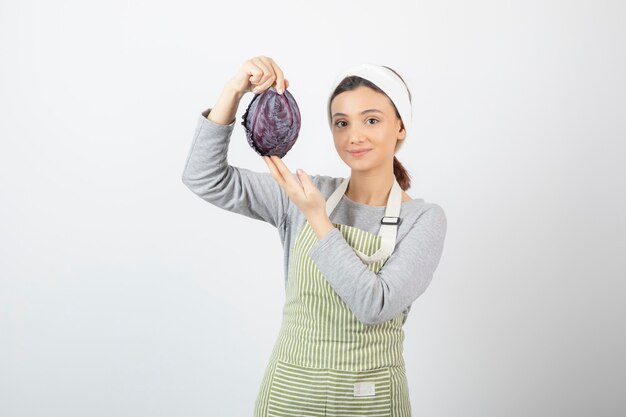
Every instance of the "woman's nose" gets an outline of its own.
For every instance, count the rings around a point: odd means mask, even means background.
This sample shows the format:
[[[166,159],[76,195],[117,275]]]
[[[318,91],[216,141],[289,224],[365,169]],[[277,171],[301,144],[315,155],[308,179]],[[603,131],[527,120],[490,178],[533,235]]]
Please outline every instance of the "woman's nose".
[[[350,131],[349,130],[350,139],[351,143],[359,142],[363,142],[365,140],[365,136],[364,134],[358,126],[352,125]]]

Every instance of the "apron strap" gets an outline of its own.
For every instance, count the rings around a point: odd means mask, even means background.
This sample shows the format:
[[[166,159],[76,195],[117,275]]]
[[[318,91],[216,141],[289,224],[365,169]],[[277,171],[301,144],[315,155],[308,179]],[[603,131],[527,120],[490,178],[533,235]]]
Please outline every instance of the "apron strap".
[[[381,218],[381,226],[378,235],[381,236],[382,243],[380,248],[373,254],[369,256],[355,248],[353,248],[359,257],[366,263],[373,263],[386,258],[392,254],[395,247],[398,225],[400,221],[399,215],[401,206],[401,188],[394,176],[394,182],[390,191],[385,211],[385,215]],[[326,202],[326,211],[329,218],[347,189],[351,177],[347,177],[331,195]]]

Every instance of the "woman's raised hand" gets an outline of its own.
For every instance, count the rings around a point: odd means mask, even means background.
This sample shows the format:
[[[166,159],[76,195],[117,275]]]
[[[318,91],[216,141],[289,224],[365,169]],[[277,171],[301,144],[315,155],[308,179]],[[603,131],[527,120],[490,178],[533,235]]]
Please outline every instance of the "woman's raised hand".
[[[280,95],[282,94],[289,84],[282,71],[272,58],[261,55],[247,60],[242,65],[237,73],[228,83],[233,90],[241,94],[248,92],[252,92],[258,94],[266,90],[270,87],[274,87]]]

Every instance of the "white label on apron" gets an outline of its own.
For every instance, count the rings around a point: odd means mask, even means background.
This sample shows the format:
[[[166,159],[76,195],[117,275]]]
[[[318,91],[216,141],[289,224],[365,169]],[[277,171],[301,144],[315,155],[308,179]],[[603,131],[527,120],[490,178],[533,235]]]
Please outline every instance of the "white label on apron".
[[[354,384],[354,397],[371,396],[375,395],[375,381],[364,381],[362,382],[358,382]]]

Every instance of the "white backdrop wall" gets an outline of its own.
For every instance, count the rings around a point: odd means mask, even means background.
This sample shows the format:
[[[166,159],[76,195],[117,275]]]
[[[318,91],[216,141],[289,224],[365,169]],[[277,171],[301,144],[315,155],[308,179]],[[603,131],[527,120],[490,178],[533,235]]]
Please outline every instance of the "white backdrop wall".
[[[249,416],[282,318],[284,291],[282,248],[273,226],[222,210],[193,195],[180,181],[199,113],[214,103],[224,84],[247,58],[267,54],[282,67],[304,118],[298,142],[283,160],[294,171],[298,166],[313,174],[344,176],[349,173],[333,147],[324,108],[330,84],[340,69],[367,61],[391,66],[404,76],[413,93],[415,134],[397,155],[414,179],[408,195],[441,204],[448,217],[448,232],[442,260],[430,287],[414,304],[406,326],[405,356],[414,416],[625,416],[626,284],[626,77],[626,7],[623,1],[461,1],[403,2],[396,1],[294,2],[1,1],[0,3],[0,330],[0,415],[4,417],[64,416]],[[262,172],[268,168],[247,143],[240,120],[250,95],[241,102],[229,154],[229,163]]]

